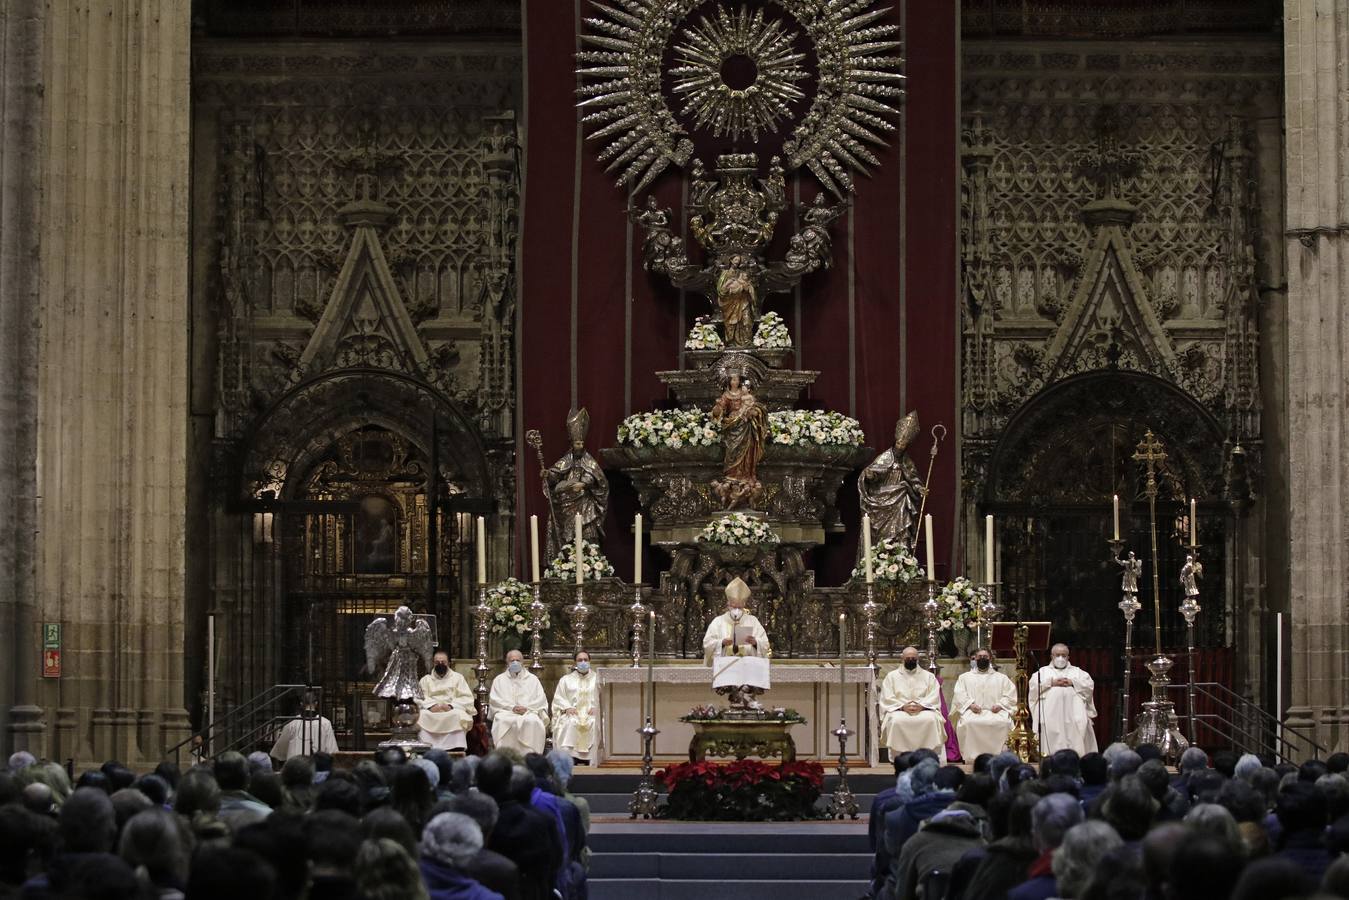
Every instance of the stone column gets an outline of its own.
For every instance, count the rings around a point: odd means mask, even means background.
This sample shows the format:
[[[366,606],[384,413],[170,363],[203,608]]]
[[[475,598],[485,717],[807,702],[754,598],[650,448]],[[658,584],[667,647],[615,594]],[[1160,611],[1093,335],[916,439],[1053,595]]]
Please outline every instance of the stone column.
[[[36,620],[18,640],[36,643],[38,622],[61,622],[64,627],[64,674],[60,680],[39,680],[34,694],[47,716],[48,756],[86,761],[114,757],[130,764],[154,764],[165,745],[186,734],[183,691],[184,537],[187,405],[187,324],[190,5],[179,0],[71,0],[47,6],[43,41],[45,100],[42,128],[38,383]]]
[[[1292,637],[1290,721],[1318,721],[1320,740],[1338,750],[1346,746],[1342,723],[1349,681],[1349,654],[1345,653],[1349,608],[1344,599],[1349,586],[1349,348],[1349,178],[1349,111],[1343,99],[1349,89],[1349,3],[1344,0],[1286,0],[1284,17],[1288,302],[1287,342],[1288,374],[1290,602]]]
[[[44,749],[42,713],[34,704],[34,677],[39,662],[35,644],[29,639],[34,619],[34,575],[37,489],[35,483],[38,274],[39,154],[42,117],[42,37],[46,3],[41,0],[6,0],[0,7],[0,164],[0,496],[5,498],[7,510],[0,535],[0,749]]]

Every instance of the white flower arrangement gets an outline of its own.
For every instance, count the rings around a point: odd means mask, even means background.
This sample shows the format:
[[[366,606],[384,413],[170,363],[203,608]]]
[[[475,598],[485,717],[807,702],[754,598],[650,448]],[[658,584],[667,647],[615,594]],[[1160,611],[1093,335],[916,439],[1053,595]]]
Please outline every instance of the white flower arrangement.
[[[765,349],[791,349],[793,344],[785,322],[777,312],[768,312],[760,318],[751,344],[756,348]]]
[[[698,541],[716,543],[731,546],[746,546],[781,542],[779,536],[761,519],[741,513],[731,513],[707,524],[698,535]]]
[[[865,441],[863,430],[857,420],[837,412],[809,410],[785,410],[768,414],[770,437],[772,443],[791,446],[813,445],[824,446],[861,446]]]
[[[715,324],[705,316],[700,316],[696,320],[684,344],[684,350],[720,350],[724,348],[724,342]]]
[[[939,606],[939,625],[942,629],[971,628],[977,617],[977,608],[988,601],[987,591],[971,582],[968,578],[961,576],[945,585],[941,590],[937,598]]]
[[[590,581],[613,576],[615,571],[596,543],[585,541],[583,545],[582,560],[582,569],[584,580]],[[570,540],[561,548],[561,552],[553,559],[544,572],[542,578],[550,580],[561,580],[571,583],[575,583],[575,545]]]
[[[505,634],[513,631],[519,634],[528,634],[531,630],[532,615],[530,608],[534,598],[532,587],[510,576],[506,580],[496,584],[487,591],[487,606],[492,610],[490,624],[491,631],[498,634]],[[549,628],[549,618],[546,609],[540,619],[540,630]]]
[[[899,541],[893,538],[885,538],[873,544],[871,552],[874,581],[880,584],[895,584],[904,583],[920,578],[921,573],[917,559],[910,550]],[[865,577],[865,560],[856,565],[852,572],[852,578],[861,582]]]
[[[712,423],[706,411],[696,409],[657,411],[634,414],[624,419],[618,429],[617,440],[620,445],[635,447],[653,447],[679,449],[684,447],[715,446],[720,440],[720,429]]]

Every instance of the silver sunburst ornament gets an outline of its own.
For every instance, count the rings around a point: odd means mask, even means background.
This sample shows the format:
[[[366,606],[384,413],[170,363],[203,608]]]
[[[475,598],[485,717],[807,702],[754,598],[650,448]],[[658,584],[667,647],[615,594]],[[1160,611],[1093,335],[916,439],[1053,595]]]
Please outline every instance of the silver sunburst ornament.
[[[761,130],[776,131],[779,121],[791,114],[791,104],[806,97],[797,84],[810,75],[801,64],[807,55],[794,50],[794,40],[801,34],[781,19],[765,19],[763,7],[751,12],[743,5],[733,13],[719,6],[715,15],[685,27],[681,41],[674,48],[675,59],[682,64],[670,70],[673,94],[685,96],[682,113],[693,120],[695,129],[710,126],[716,136],[727,134],[736,140],[748,134],[756,140]],[[740,65],[743,86],[737,86],[728,79],[727,66]]]
[[[621,184],[638,192],[670,165],[686,166],[695,152],[689,131],[756,138],[761,130],[776,130],[790,122],[790,138],[783,144],[784,164],[791,170],[805,165],[830,192],[840,196],[853,190],[852,173],[880,163],[871,147],[884,146],[904,93],[898,25],[883,21],[889,8],[875,6],[875,0],[762,0],[734,9],[723,3],[696,25],[686,22],[707,0],[595,0],[582,38],[587,48],[578,53],[579,102],[590,137],[605,144],[598,155]],[[669,71],[672,90],[682,98],[688,129],[674,116],[662,89],[663,63],[668,49],[676,63]],[[722,69],[732,56],[743,56],[753,71],[745,86],[729,85]],[[798,110],[811,85],[804,63],[811,56],[817,73],[804,115]],[[783,15],[769,18],[763,10],[775,6]],[[798,35],[804,35],[807,54],[797,50]],[[678,45],[670,47],[676,31],[682,27]]]

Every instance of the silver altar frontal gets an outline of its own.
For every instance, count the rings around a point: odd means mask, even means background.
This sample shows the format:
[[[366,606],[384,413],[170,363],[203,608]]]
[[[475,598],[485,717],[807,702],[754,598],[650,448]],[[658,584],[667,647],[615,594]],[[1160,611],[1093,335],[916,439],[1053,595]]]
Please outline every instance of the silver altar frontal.
[[[805,718],[805,724],[792,729],[798,758],[832,762],[838,753],[837,739],[832,730],[843,708],[850,723],[858,723],[857,734],[848,738],[848,754],[875,766],[878,761],[878,736],[874,705],[874,674],[867,666],[847,667],[842,685],[838,666],[797,662],[771,666],[772,689],[758,696],[765,709],[793,709]],[[594,765],[640,765],[643,751],[641,736],[643,710],[647,708],[647,671],[626,666],[595,669],[599,711]],[[696,706],[717,704],[719,698],[713,691],[713,668],[698,664],[654,667],[652,678],[657,722],[661,730],[652,755],[659,759],[686,759],[695,728],[679,719]]]

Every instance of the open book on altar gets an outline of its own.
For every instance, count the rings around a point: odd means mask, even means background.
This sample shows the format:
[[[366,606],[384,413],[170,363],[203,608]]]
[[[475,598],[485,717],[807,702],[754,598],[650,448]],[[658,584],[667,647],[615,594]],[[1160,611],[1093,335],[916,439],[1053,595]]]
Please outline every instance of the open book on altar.
[[[749,686],[765,690],[770,689],[769,670],[769,660],[762,657],[740,657],[729,656],[713,658],[713,688]]]

